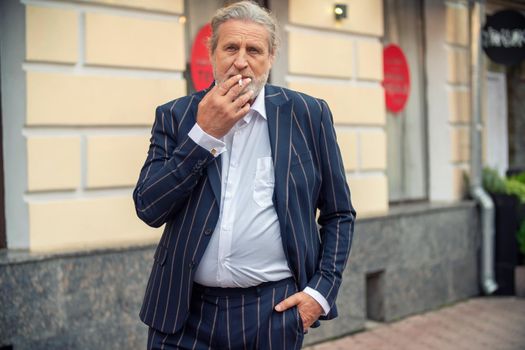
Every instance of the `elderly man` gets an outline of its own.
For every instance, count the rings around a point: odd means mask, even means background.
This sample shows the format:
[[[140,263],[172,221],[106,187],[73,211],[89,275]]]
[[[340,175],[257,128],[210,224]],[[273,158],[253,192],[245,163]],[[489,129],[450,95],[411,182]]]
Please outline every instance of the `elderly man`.
[[[149,327],[148,349],[300,349],[307,328],[320,325],[318,319],[331,319],[337,316],[335,301],[351,245],[355,216],[335,135],[330,110],[324,101],[293,91],[266,84],[277,49],[276,21],[266,11],[251,1],[243,1],[218,10],[212,20],[212,35],[209,46],[215,81],[211,88],[167,103],[157,108],[148,155],[134,193],[137,215],[150,226],[166,225],[157,249],[140,316]]]

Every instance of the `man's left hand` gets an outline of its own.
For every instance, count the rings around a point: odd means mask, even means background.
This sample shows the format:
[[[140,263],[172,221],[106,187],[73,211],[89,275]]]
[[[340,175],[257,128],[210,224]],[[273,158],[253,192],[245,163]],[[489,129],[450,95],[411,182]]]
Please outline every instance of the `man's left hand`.
[[[300,317],[301,317],[304,331],[307,331],[310,326],[323,314],[323,310],[320,304],[311,296],[304,292],[298,292],[285,299],[275,306],[275,311],[281,312],[286,310],[296,305],[297,305]]]

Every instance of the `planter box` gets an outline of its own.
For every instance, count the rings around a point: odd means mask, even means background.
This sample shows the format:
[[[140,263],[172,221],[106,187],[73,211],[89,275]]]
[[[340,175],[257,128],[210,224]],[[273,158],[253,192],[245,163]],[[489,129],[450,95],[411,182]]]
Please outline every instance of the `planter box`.
[[[516,296],[525,298],[525,265],[519,265],[521,266],[516,266],[515,271],[515,288]]]
[[[495,271],[498,288],[495,295],[515,295],[515,268],[518,264],[519,260],[519,250],[516,235],[522,215],[523,206],[520,204],[519,199],[515,196],[503,194],[491,194],[495,207],[496,221],[495,225],[496,229],[495,242]]]

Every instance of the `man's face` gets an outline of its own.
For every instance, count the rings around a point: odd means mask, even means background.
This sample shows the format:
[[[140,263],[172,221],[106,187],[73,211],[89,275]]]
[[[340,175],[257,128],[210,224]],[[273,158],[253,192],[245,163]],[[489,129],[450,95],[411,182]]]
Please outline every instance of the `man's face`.
[[[244,91],[245,92],[252,90],[255,98],[266,82],[274,58],[269,49],[268,32],[262,25],[252,22],[236,20],[229,20],[219,26],[217,47],[211,56],[214,76],[217,83],[220,84],[234,75],[241,74],[243,78],[251,78],[251,81]]]

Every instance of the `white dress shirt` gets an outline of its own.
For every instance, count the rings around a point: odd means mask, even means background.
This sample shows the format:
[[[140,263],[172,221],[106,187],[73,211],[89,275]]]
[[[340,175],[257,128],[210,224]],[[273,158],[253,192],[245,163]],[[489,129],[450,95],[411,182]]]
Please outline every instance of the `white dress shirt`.
[[[237,122],[233,128],[220,140],[206,133],[196,124],[189,133],[189,137],[195,142],[217,156],[221,155],[221,198],[219,219],[217,225],[195,274],[194,281],[205,286],[224,287],[251,287],[264,282],[281,280],[292,276],[284,253],[278,217],[272,202],[275,181],[264,99],[265,94],[264,87],[253,103],[248,114]],[[326,315],[330,308],[325,298],[319,292],[307,286],[304,291],[320,303]]]

